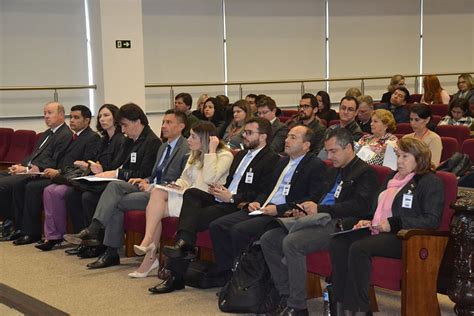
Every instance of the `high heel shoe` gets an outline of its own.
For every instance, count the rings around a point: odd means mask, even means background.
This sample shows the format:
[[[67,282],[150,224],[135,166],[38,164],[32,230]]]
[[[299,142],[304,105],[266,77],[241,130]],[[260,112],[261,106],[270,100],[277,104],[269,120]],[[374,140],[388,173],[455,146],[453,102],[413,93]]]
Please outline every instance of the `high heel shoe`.
[[[135,245],[133,246],[135,254],[140,256],[143,255],[147,254],[148,252],[153,251],[157,248],[156,247],[154,243],[149,244],[151,245],[144,247],[146,246]]]
[[[151,271],[159,267],[159,262],[157,258],[154,263],[152,265],[148,271],[142,273],[135,271],[131,273],[128,274],[129,277],[134,278],[146,278]]]

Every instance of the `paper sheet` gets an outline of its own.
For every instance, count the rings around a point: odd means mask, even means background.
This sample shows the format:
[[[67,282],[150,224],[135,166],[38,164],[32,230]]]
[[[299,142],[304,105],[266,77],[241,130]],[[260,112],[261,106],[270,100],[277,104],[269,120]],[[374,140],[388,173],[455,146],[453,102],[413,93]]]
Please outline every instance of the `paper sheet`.
[[[113,178],[107,178],[92,176],[84,176],[82,177],[77,177],[72,179],[75,180],[84,180],[92,182],[97,182],[114,181],[122,181],[124,180]]]
[[[395,152],[394,148],[391,144],[387,144],[383,162],[383,166],[389,167],[389,168],[393,170],[397,170],[397,156]]]
[[[254,216],[256,215],[260,215],[265,214],[260,210],[256,210],[254,211],[249,213],[248,215]]]

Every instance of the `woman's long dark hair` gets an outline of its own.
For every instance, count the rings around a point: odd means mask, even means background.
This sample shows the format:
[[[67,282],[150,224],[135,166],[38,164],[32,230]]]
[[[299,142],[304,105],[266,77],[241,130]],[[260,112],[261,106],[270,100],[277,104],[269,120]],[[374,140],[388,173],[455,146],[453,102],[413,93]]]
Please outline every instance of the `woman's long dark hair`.
[[[99,133],[104,137],[109,138],[108,133],[104,130],[100,124],[99,115],[100,111],[104,108],[107,108],[112,114],[114,120],[114,124],[115,128],[114,134],[121,132],[121,128],[120,124],[118,120],[117,114],[119,110],[120,109],[116,106],[112,104],[103,104],[100,108],[97,115],[97,121],[96,128]]]

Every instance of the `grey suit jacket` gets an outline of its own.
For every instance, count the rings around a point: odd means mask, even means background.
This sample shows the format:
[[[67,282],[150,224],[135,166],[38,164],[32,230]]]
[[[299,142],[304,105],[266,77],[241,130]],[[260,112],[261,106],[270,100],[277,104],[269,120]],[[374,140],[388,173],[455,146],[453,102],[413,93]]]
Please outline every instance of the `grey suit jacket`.
[[[284,145],[288,132],[288,128],[285,124],[281,123],[279,119],[277,117],[276,119],[272,124],[272,139],[270,145],[274,152],[279,153],[283,152],[284,150]]]
[[[183,171],[189,156],[189,149],[188,144],[186,140],[183,136],[180,136],[175,147],[170,156],[165,167],[164,167],[161,179],[161,182],[169,182],[176,181],[181,175],[182,171]],[[162,144],[158,150],[156,159],[151,175],[148,179],[149,183],[153,182],[156,172],[158,166],[165,152],[166,148],[169,143],[167,142]]]

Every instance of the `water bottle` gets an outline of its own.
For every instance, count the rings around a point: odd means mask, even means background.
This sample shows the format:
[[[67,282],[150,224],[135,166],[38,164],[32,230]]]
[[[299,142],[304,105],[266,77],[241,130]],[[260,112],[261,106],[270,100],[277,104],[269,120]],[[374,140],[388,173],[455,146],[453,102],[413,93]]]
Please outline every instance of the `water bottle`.
[[[327,286],[323,292],[323,301],[324,305],[323,310],[323,315],[326,316],[330,316],[331,314],[330,307],[329,294]]]

